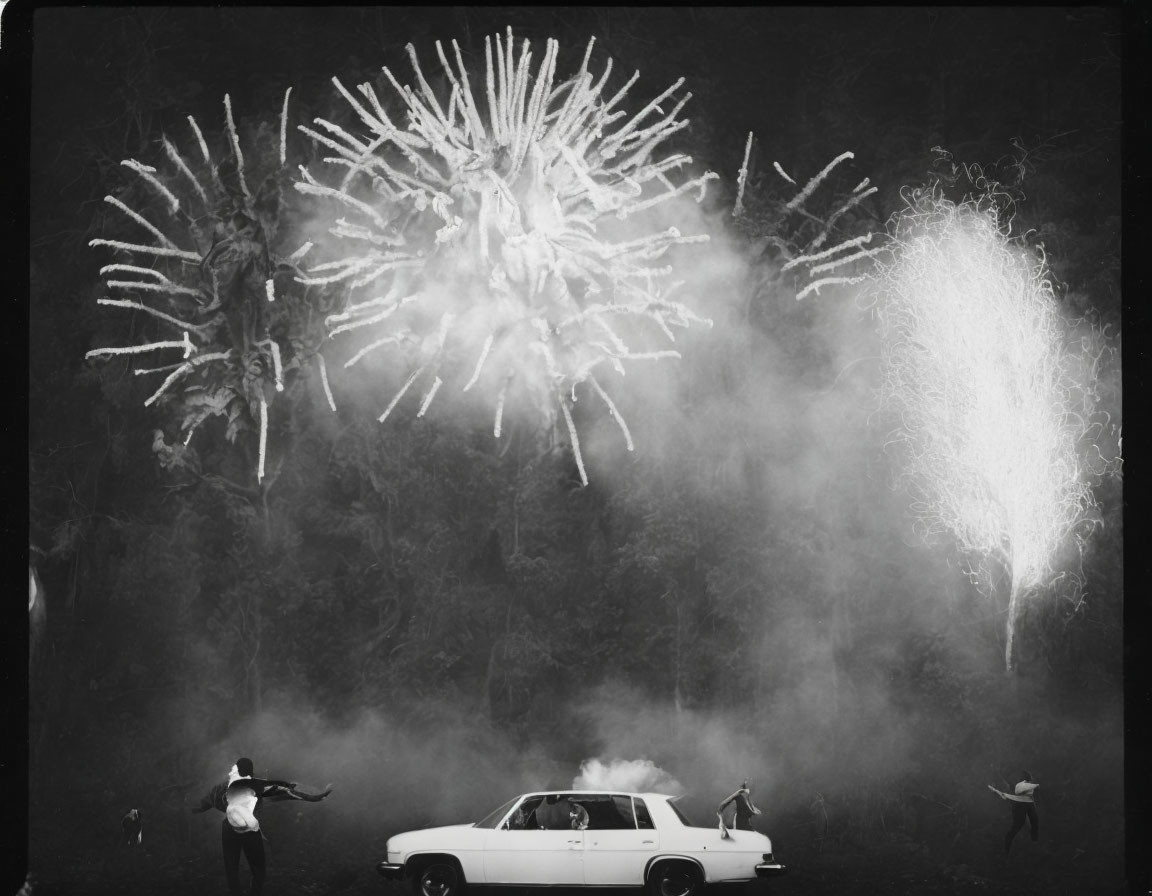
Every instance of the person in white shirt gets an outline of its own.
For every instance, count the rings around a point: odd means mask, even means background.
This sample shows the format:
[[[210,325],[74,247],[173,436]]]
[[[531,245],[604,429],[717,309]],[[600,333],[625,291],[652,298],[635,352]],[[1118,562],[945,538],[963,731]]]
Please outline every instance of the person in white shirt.
[[[989,789],[1010,803],[1012,815],[1011,825],[1004,839],[1005,854],[1009,854],[1012,841],[1027,821],[1030,831],[1030,838],[1034,843],[1038,840],[1039,822],[1035,804],[1035,792],[1039,785],[1033,781],[1029,772],[1024,770],[1023,779],[1015,785],[1013,794],[1007,794],[989,785]]]
[[[295,792],[298,785],[294,782],[258,779],[253,777],[254,766],[251,759],[242,756],[230,770],[227,781],[218,784],[202,799],[199,807],[191,811],[195,813],[215,808],[224,813],[225,819],[220,829],[226,877],[231,896],[240,896],[239,864],[241,853],[246,857],[252,876],[251,896],[260,896],[265,878],[266,861],[263,838],[255,810],[267,790]]]

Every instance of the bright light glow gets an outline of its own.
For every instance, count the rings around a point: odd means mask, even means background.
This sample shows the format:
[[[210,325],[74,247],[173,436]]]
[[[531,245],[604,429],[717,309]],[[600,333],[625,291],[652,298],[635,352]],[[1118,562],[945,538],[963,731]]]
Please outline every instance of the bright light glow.
[[[919,528],[926,539],[945,534],[955,538],[982,582],[992,582],[990,561],[1010,572],[1005,655],[1006,671],[1014,670],[1013,643],[1021,599],[1059,578],[1062,550],[1078,542],[1096,504],[1078,451],[1088,429],[1093,386],[1075,375],[1081,366],[1057,306],[1043,260],[1013,244],[1000,225],[996,207],[969,202],[957,205],[930,191],[912,193],[891,227],[889,252],[879,258],[875,275],[878,313],[884,342],[883,404],[899,422],[889,446],[898,457],[903,483],[912,496]]]
[[[580,772],[571,783],[574,790],[614,790],[636,792],[657,792],[675,796],[685,793],[683,785],[667,772],[648,759],[627,760],[616,758],[605,760],[593,758],[581,761]]]
[[[692,164],[682,152],[656,156],[658,146],[688,123],[676,118],[691,94],[673,100],[683,78],[629,118],[618,108],[637,76],[611,95],[602,93],[613,64],[597,79],[588,70],[592,41],[576,74],[556,84],[558,43],[549,39],[534,73],[529,41],[516,50],[510,28],[505,38],[486,39],[483,96],[475,95],[458,45],[452,41],[453,65],[439,41],[435,47],[450,95],[437,95],[425,78],[414,47],[408,46],[416,87],[403,86],[387,67],[382,71],[399,96],[403,119],[394,123],[371,84],[358,85],[359,97],[332,79],[359,121],[355,134],[327,120],[300,129],[335,154],[326,160],[344,170],[339,187],[326,186],[303,168],[299,191],[337,201],[344,216],[331,229],[344,254],[312,266],[305,283],[345,283],[368,294],[329,319],[333,334],[363,329],[367,337],[349,365],[389,345],[388,358],[400,358],[407,379],[382,416],[386,418],[417,376],[429,381],[418,413],[426,412],[441,379],[494,397],[494,432],[499,434],[506,401],[517,391],[551,426],[563,418],[583,481],[587,482],[570,410],[579,385],[605,402],[629,442],[627,427],[594,374],[605,366],[623,376],[624,362],[678,356],[674,350],[652,350],[651,339],[672,340],[672,329],[703,321],[671,296],[677,287],[666,255],[674,246],[707,240],[707,236],[681,234],[674,199],[692,193],[699,202],[713,173],[671,179]]]

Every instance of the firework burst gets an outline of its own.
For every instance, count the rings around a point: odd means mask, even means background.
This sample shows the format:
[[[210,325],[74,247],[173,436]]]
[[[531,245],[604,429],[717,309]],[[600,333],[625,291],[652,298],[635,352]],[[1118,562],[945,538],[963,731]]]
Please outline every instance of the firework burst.
[[[144,314],[170,336],[130,345],[92,349],[87,358],[178,354],[175,362],[133,369],[136,375],[163,377],[144,405],[165,405],[178,418],[184,448],[203,419],[220,414],[228,420],[227,437],[232,441],[244,429],[258,432],[257,479],[265,479],[269,403],[284,390],[286,374],[315,358],[329,403],[333,404],[318,346],[325,334],[314,307],[319,302],[296,283],[298,256],[280,256],[273,247],[282,223],[281,185],[290,181],[285,175],[288,99],[286,92],[278,137],[268,128],[259,129],[247,165],[228,96],[224,98],[227,150],[220,164],[214,163],[203,133],[193,116],[187,120],[196,149],[190,161],[167,136],[162,140],[168,163],[166,172],[132,159],[121,163],[141,178],[147,197],[139,202],[144,214],[112,195],[105,200],[146,234],[136,242],[99,238],[89,244],[114,250],[119,260],[100,269],[109,293],[98,303]]]
[[[403,384],[378,419],[384,422],[411,389],[420,394],[417,415],[425,414],[445,379],[494,397],[494,435],[500,436],[505,405],[517,393],[551,424],[563,419],[583,482],[587,479],[571,410],[580,393],[594,395],[608,407],[631,450],[631,434],[599,377],[607,370],[623,376],[626,362],[675,357],[673,330],[704,322],[674,297],[678,287],[668,258],[671,248],[708,239],[679,232],[673,200],[689,194],[699,201],[712,174],[685,175],[693,160],[682,153],[657,154],[658,147],[688,124],[677,117],[691,94],[677,98],[682,78],[630,117],[619,109],[638,74],[613,93],[604,92],[613,63],[597,78],[588,70],[592,40],[575,75],[557,83],[558,44],[550,39],[537,66],[528,40],[517,47],[511,31],[485,41],[484,76],[475,93],[458,44],[435,47],[447,91],[432,90],[412,45],[407,46],[416,87],[402,85],[387,67],[382,74],[399,97],[402,119],[395,123],[371,84],[360,84],[355,94],[333,79],[356,118],[351,130],[323,119],[301,129],[334,154],[325,160],[344,169],[337,186],[325,185],[301,167],[300,192],[327,197],[343,211],[333,229],[341,255],[310,267],[305,283],[346,283],[353,297],[342,311],[329,317],[330,335],[354,332],[362,340],[346,367],[385,348],[406,370]]]
[[[970,201],[957,205],[929,190],[908,195],[908,206],[894,219],[888,249],[875,268],[877,311],[884,340],[883,404],[900,422],[890,441],[923,536],[950,535],[971,560],[973,574],[980,582],[991,583],[990,559],[1010,573],[1004,664],[1012,673],[1015,626],[1022,598],[1058,579],[1064,550],[1081,542],[1093,522],[1095,502],[1081,455],[1093,428],[1094,384],[1083,377],[1083,363],[1058,308],[1043,260],[1013,244],[1001,228],[995,204]]]

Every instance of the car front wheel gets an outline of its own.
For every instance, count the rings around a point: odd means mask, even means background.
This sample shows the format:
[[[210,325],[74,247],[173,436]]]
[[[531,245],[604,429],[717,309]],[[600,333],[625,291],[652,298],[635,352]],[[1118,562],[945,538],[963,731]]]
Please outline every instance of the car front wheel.
[[[701,873],[695,865],[685,862],[664,862],[654,867],[648,877],[648,890],[651,896],[697,896],[703,891],[703,881]]]
[[[456,866],[449,861],[435,861],[421,868],[413,879],[415,896],[460,896],[464,890],[463,878]]]

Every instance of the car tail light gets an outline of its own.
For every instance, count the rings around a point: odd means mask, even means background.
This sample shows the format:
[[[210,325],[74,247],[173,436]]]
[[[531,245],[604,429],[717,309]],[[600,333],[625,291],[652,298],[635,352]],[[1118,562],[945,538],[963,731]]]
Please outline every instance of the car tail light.
[[[764,853],[762,857],[763,862],[768,863],[774,863],[774,854],[770,852],[768,853]]]

